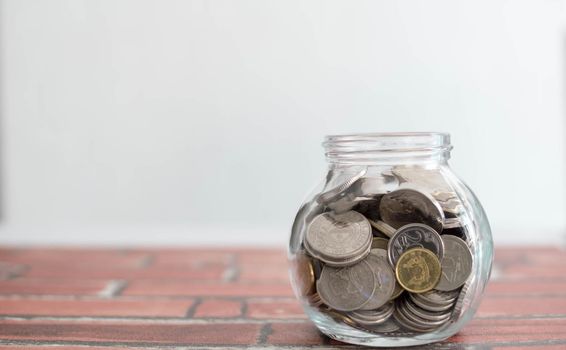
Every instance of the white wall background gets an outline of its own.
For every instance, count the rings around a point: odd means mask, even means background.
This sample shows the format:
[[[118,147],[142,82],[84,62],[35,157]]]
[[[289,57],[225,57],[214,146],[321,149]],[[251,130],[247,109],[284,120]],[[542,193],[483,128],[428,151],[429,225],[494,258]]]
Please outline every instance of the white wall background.
[[[453,167],[474,189],[488,210],[497,243],[559,242],[566,227],[566,175],[564,91],[566,76],[566,0],[467,1],[207,0],[169,1],[145,0],[1,0],[0,23],[1,226],[0,243],[180,243],[263,244],[284,242],[295,212],[307,191],[323,176],[325,166],[320,142],[326,133],[435,130],[453,133]]]

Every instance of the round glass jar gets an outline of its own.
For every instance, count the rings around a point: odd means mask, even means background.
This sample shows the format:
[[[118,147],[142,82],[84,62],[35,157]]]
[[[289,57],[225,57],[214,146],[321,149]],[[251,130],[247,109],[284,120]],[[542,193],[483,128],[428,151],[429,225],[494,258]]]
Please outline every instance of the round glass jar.
[[[288,251],[292,286],[306,313],[320,331],[333,339],[355,344],[386,347],[419,345],[443,340],[457,333],[474,315],[490,275],[493,255],[493,245],[489,224],[484,211],[475,195],[452,171],[448,164],[451,147],[449,133],[378,133],[328,136],[323,144],[329,168],[324,180],[299,209],[292,227]]]

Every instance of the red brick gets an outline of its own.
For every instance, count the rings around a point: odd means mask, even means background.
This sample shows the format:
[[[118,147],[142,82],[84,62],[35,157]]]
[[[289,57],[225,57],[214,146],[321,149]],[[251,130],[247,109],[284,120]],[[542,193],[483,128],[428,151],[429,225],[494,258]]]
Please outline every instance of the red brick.
[[[62,280],[54,279],[29,279],[19,278],[17,279],[0,281],[0,294],[49,295],[95,295],[101,292],[107,286],[108,282],[101,280],[69,279]]]
[[[324,345],[324,337],[311,322],[301,322],[299,323],[276,323],[271,325],[271,332],[268,337],[267,343],[274,345],[296,345],[300,346],[317,345]]]
[[[287,259],[287,255],[283,249],[257,249],[255,250],[248,250],[242,251],[237,255],[237,259],[239,263],[244,264],[278,264],[282,265],[286,264]]]
[[[85,266],[89,265],[106,266],[138,266],[144,262],[150,256],[146,253],[113,249],[96,249],[74,248],[50,248],[46,249],[38,248],[31,248],[29,249],[19,249],[4,251],[0,252],[0,261],[25,264],[28,265],[49,265],[53,264],[58,265],[72,264]]]
[[[501,280],[517,280],[515,281],[523,280],[527,280],[530,282],[536,281],[537,282],[543,281],[545,279],[547,280],[560,279],[566,276],[566,266],[558,266],[550,268],[545,268],[530,266],[520,265],[515,266],[511,266],[505,269],[501,278]],[[566,262],[563,263],[566,265]]]
[[[240,266],[239,280],[244,281],[268,281],[285,282],[289,281],[289,275],[287,265],[283,264],[282,266],[264,265],[248,265]]]
[[[153,257],[153,264],[157,266],[177,266],[184,267],[188,266],[195,267],[209,266],[214,265],[227,266],[235,260],[235,253],[233,252],[213,249],[161,249],[150,252]]]
[[[80,278],[87,275],[90,279],[155,279],[159,280],[164,279],[182,279],[217,280],[221,280],[225,271],[225,267],[219,266],[204,268],[178,267],[174,268],[170,267],[166,268],[161,268],[153,266],[146,268],[135,267],[135,268],[119,266],[103,266],[71,265],[50,265],[32,266],[26,274],[25,272],[25,277],[34,278]]]
[[[503,280],[491,281],[489,282],[486,289],[486,294],[491,295],[503,295],[507,296],[518,295],[557,295],[566,296],[566,281],[557,280],[541,281],[525,281],[521,280],[517,281],[511,280]]]
[[[38,300],[30,299],[0,299],[0,315],[51,316],[103,316],[126,317],[184,317],[193,302],[190,300],[146,300],[142,301],[138,300],[67,300],[45,299]]]
[[[289,283],[268,284],[236,283],[202,283],[174,280],[165,280],[155,284],[155,281],[140,281],[132,281],[127,288],[123,291],[122,295],[153,296],[205,296],[203,297],[232,296],[250,297],[261,296],[294,296]]]
[[[31,345],[25,344],[27,345],[0,345],[0,350],[28,350],[26,349],[35,350],[124,350],[124,347],[109,347],[87,346],[89,347],[83,346],[52,345],[46,346],[41,346]],[[147,348],[138,348],[128,347],[127,350],[147,350]]]
[[[562,350],[566,349],[566,343],[561,343],[563,344],[559,344],[537,345],[527,344],[520,346],[522,345],[505,346],[497,347],[493,347],[492,350]]]
[[[214,299],[206,300],[198,305],[195,312],[194,317],[201,318],[222,318],[237,317],[241,316],[242,308],[242,304],[240,301],[228,300]]]
[[[8,262],[4,262],[0,261],[0,280],[12,278],[21,275],[25,270],[25,266],[21,264],[17,264]]]
[[[566,319],[475,319],[459,333],[450,339],[450,342],[465,343],[469,344],[476,343],[503,343],[507,342],[512,343],[530,341],[541,341],[545,340],[562,341],[566,341]]]
[[[304,319],[306,316],[299,302],[295,300],[267,300],[263,301],[259,300],[248,300],[247,314],[249,318],[266,319]]]
[[[93,342],[144,343],[179,345],[244,345],[255,344],[258,338],[261,325],[255,324],[168,324],[136,322],[80,322],[30,321],[0,321],[0,339],[44,341],[70,341]]]
[[[545,297],[542,301],[534,297],[507,296],[503,297],[495,297],[491,298],[487,297],[482,300],[480,307],[478,311],[478,316],[486,317],[499,316],[521,316],[544,315],[566,315],[566,298],[562,297]]]

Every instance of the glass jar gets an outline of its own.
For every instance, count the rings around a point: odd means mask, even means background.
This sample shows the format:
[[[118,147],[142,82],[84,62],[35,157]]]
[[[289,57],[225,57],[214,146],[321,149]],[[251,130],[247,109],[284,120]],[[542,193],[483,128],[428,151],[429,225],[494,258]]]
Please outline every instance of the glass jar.
[[[288,251],[292,286],[306,313],[322,333],[337,340],[355,344],[387,347],[420,345],[444,340],[456,333],[474,316],[490,274],[493,254],[493,244],[488,220],[478,200],[472,192],[453,172],[447,162],[452,148],[449,133],[380,133],[327,136],[323,144],[329,167],[324,181],[307,199],[298,212],[292,227]]]

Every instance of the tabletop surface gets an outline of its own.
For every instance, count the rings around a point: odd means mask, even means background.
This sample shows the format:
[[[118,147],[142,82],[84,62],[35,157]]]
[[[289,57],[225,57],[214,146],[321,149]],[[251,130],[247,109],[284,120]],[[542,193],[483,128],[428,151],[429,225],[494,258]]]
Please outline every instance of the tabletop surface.
[[[290,288],[284,251],[271,249],[103,249],[61,248],[5,248],[0,249],[0,349],[29,349],[42,350],[152,348],[175,349],[239,349],[358,348],[331,340],[321,335],[304,315]],[[550,247],[497,249],[493,275],[477,315],[459,334],[442,343],[428,348],[467,349],[566,349],[566,251]]]

